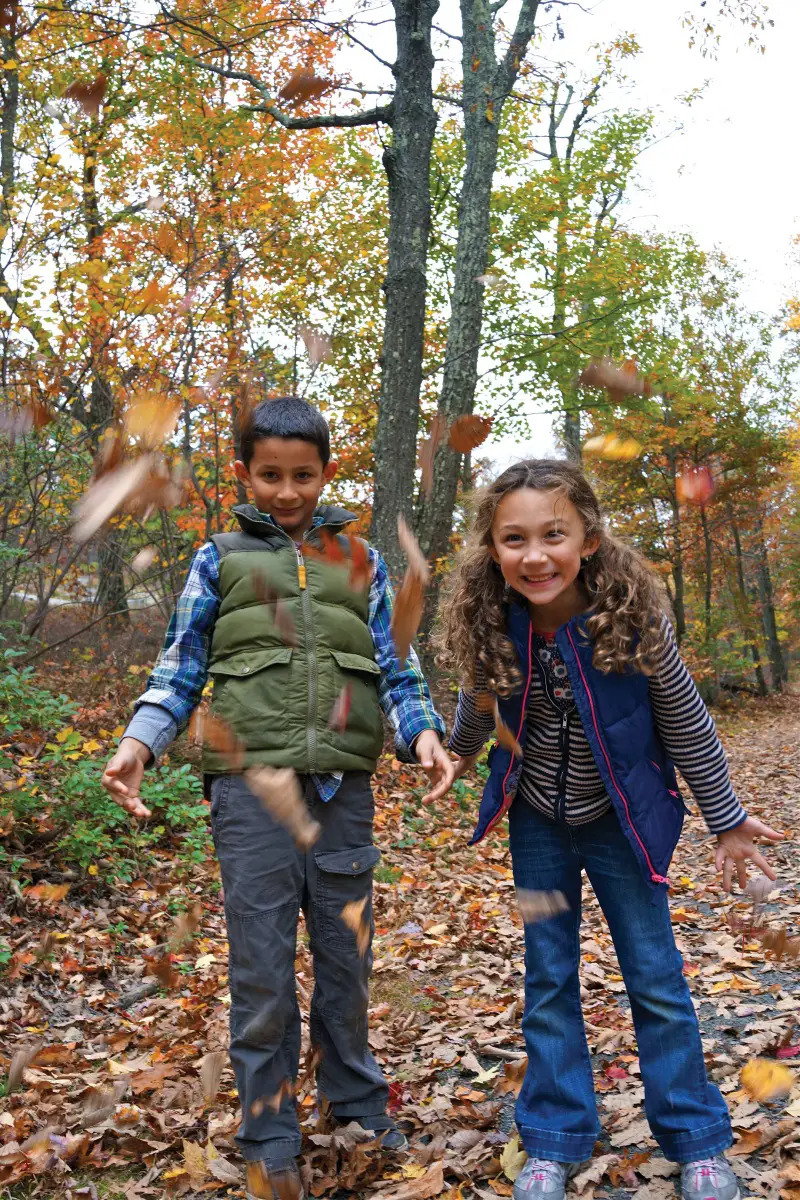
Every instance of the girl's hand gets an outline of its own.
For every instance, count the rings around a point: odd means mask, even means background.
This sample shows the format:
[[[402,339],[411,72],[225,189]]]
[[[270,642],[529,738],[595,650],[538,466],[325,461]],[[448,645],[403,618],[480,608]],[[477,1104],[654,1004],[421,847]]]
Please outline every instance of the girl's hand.
[[[468,772],[473,769],[479,757],[479,753],[471,756],[456,756],[454,760],[454,779],[459,779]]]
[[[425,730],[414,742],[414,752],[419,763],[428,775],[433,786],[430,792],[423,797],[423,803],[430,803],[444,796],[451,786],[454,779],[454,765],[448,754],[442,745],[437,734],[432,730]]]
[[[783,840],[783,835],[755,818],[749,816],[745,821],[735,828],[717,835],[716,869],[723,872],[723,882],[726,890],[731,891],[733,874],[735,868],[740,887],[744,889],[747,883],[746,860],[751,861],[773,882],[777,877],[775,872],[754,844],[754,837],[763,837],[774,843]]]
[[[151,759],[151,752],[148,746],[134,738],[126,737],[121,742],[116,752],[108,764],[102,778],[102,784],[114,800],[136,818],[146,818],[151,816],[151,811],[144,805],[139,797],[139,791],[146,764]]]

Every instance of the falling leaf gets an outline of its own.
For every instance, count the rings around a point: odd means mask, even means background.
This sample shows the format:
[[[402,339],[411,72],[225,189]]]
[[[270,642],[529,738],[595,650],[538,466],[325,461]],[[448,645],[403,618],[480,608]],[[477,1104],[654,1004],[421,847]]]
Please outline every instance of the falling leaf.
[[[212,1051],[202,1057],[199,1075],[203,1096],[207,1105],[212,1105],[216,1099],[218,1093],[221,1076],[227,1058],[226,1054],[220,1051]]]
[[[779,884],[771,880],[765,875],[762,874],[749,879],[744,889],[744,894],[748,896],[756,902],[760,904],[766,901],[773,892],[780,890]]]
[[[642,449],[641,445],[633,438],[624,438],[612,433],[589,438],[583,445],[583,452],[589,456],[598,457],[613,461],[630,461],[638,457]]]
[[[492,272],[489,272],[475,277],[475,281],[481,283],[488,290],[501,290],[508,285],[505,280],[499,274]]]
[[[429,568],[417,541],[401,515],[398,519],[398,541],[410,561],[402,583],[395,598],[391,627],[396,657],[401,666],[407,661],[412,642],[421,621],[424,605],[424,596],[429,576]]]
[[[298,638],[292,614],[285,600],[279,598],[275,603],[273,617],[276,628],[284,642],[289,646],[294,647],[298,645]]]
[[[146,454],[105,474],[91,485],[75,508],[72,536],[79,545],[85,542],[140,489],[152,469],[152,455]]]
[[[497,698],[493,697],[492,705],[494,714],[495,724],[495,730],[498,743],[503,747],[510,750],[516,758],[523,758],[523,753],[522,748],[513,732],[501,717]]]
[[[636,365],[631,359],[619,366],[615,365],[609,358],[593,359],[579,375],[580,385],[607,389],[614,400],[630,395],[647,396],[652,390],[649,381],[639,376]]]
[[[713,494],[715,487],[714,478],[711,469],[707,466],[689,466],[684,468],[680,475],[675,480],[676,495],[680,503],[695,504],[701,506],[706,504]]]
[[[188,910],[178,915],[170,935],[168,942],[170,950],[175,951],[185,946],[191,939],[199,928],[202,919],[203,909],[200,902],[195,902]]]
[[[516,893],[518,907],[524,924],[533,924],[568,911],[570,907],[565,895],[560,891],[548,891],[517,888]]]
[[[332,338],[313,326],[304,324],[299,327],[298,331],[303,342],[310,362],[315,366],[328,359],[332,349]]]
[[[209,746],[214,752],[222,756],[228,769],[233,772],[240,770],[244,762],[245,745],[237,736],[229,724],[217,716],[198,706],[192,715],[189,725],[189,738],[197,744]]]
[[[514,1134],[504,1145],[500,1158],[500,1162],[503,1173],[512,1183],[517,1179],[528,1157],[526,1151],[521,1147],[518,1135]]]
[[[103,73],[99,73],[89,84],[76,82],[68,86],[63,93],[64,99],[74,100],[88,116],[96,116],[107,91],[107,78]]]
[[[170,437],[174,431],[181,411],[181,400],[168,398],[159,393],[145,392],[134,396],[124,416],[124,430],[128,437],[139,440],[146,449],[155,449]]]
[[[47,405],[37,399],[27,405],[0,405],[0,434],[6,434],[13,445],[17,438],[33,429],[40,429],[45,427],[55,419]]]
[[[147,974],[155,977],[165,990],[172,990],[180,985],[181,976],[174,966],[170,954],[166,954],[160,957],[147,960]]]
[[[486,418],[473,414],[467,414],[456,419],[451,426],[449,434],[449,443],[452,448],[460,453],[466,454],[484,442],[490,433],[493,423],[493,418]]]
[[[147,546],[138,552],[131,561],[131,569],[138,574],[141,574],[151,567],[158,557],[158,550],[153,546]]]
[[[7,1089],[9,1093],[14,1091],[22,1084],[25,1069],[32,1064],[44,1043],[40,1041],[37,1043],[20,1049],[12,1056],[7,1077]]]
[[[756,1058],[747,1063],[742,1069],[740,1077],[742,1088],[755,1100],[762,1103],[767,1102],[788,1094],[794,1084],[794,1075],[790,1069],[777,1062],[762,1058]]]
[[[436,412],[431,421],[429,435],[421,445],[418,456],[421,473],[420,485],[424,494],[430,495],[433,485],[433,472],[435,458],[438,446],[443,437],[446,430],[446,422],[443,414]]]
[[[88,1128],[106,1122],[114,1115],[117,1105],[128,1089],[128,1079],[120,1079],[110,1088],[92,1089],[84,1104],[82,1115],[83,1124]]]
[[[285,1098],[292,1098],[295,1094],[295,1089],[290,1079],[286,1078],[281,1081],[277,1091],[272,1095],[264,1099],[266,1107],[270,1108],[274,1113],[278,1113]]]
[[[244,776],[246,783],[272,817],[289,832],[299,849],[306,850],[317,841],[321,831],[320,824],[311,818],[296,772],[289,768],[275,768],[268,766],[257,766],[245,771]]]
[[[357,947],[360,958],[364,956],[369,948],[371,937],[371,920],[364,917],[364,912],[369,899],[367,894],[361,900],[350,902],[343,907],[340,913],[341,920],[356,936]]]
[[[309,100],[318,99],[334,86],[333,82],[327,79],[316,75],[312,68],[302,67],[296,69],[277,94],[280,99],[295,107]]]
[[[352,699],[352,688],[350,684],[345,684],[341,690],[334,704],[327,727],[343,735],[346,730]]]
[[[353,535],[348,535],[348,540],[350,551],[350,562],[349,585],[353,591],[362,591],[371,585],[373,572],[367,545],[364,540]]]

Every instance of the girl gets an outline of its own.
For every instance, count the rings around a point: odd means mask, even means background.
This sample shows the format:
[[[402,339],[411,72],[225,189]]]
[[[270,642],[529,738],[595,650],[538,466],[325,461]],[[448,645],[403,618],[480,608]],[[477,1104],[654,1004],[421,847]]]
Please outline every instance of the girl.
[[[579,469],[564,460],[525,460],[508,469],[485,491],[443,607],[439,660],[463,678],[451,746],[457,755],[456,776],[470,769],[496,723],[493,708],[510,732],[489,753],[490,772],[473,841],[479,841],[509,809],[510,845],[516,886],[539,893],[562,892],[570,908],[552,903],[550,920],[526,924],[525,1039],[529,1065],[516,1107],[516,1123],[529,1158],[514,1186],[514,1200],[562,1200],[573,1165],[590,1157],[599,1127],[578,988],[581,870],[585,869],[608,923],[632,1006],[649,1124],[665,1156],[680,1164],[684,1200],[736,1200],[737,1180],[721,1152],[733,1142],[726,1103],[706,1076],[699,1028],[669,921],[667,869],[685,816],[673,765],[680,767],[717,842],[716,862],[729,888],[734,868],[743,887],[749,858],[772,880],[775,875],[753,843],[755,835],[778,841],[781,835],[745,813],[731,788],[725,756],[711,720],[678,653],[654,577],[638,554],[607,534],[597,499]]]

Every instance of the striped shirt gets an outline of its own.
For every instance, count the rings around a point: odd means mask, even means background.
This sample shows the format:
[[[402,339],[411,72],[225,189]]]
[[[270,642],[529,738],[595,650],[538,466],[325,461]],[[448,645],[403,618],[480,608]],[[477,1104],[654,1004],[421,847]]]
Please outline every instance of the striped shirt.
[[[123,736],[135,737],[150,747],[155,759],[161,755],[189,720],[207,681],[211,640],[221,601],[219,589],[219,554],[212,541],[202,545],[194,555],[185,584],[167,628],[163,648],[143,694],[136,701],[135,712]],[[380,554],[370,546],[369,555],[372,575],[368,600],[368,622],[375,650],[375,660],[381,670],[378,686],[378,700],[393,731],[398,755],[408,761],[413,760],[412,744],[423,731],[431,728],[442,738],[445,726],[434,706],[416,654],[412,647],[403,667],[396,660],[391,628],[394,598],[386,566]],[[341,782],[342,772],[314,775],[317,791],[324,801],[333,798]],[[313,524],[321,524],[324,518],[317,515]]]
[[[575,825],[597,819],[611,807],[573,699],[566,668],[553,636],[533,635],[531,685],[526,712],[527,729],[518,795],[551,818]],[[655,727],[668,754],[687,781],[711,833],[720,833],[741,823],[746,815],[736,796],[730,780],[725,752],[716,734],[715,726],[679,653],[670,627],[662,660],[647,682]],[[450,748],[460,756],[477,755],[494,729],[494,716],[478,708],[474,696],[483,689],[480,675],[474,693],[460,692]]]

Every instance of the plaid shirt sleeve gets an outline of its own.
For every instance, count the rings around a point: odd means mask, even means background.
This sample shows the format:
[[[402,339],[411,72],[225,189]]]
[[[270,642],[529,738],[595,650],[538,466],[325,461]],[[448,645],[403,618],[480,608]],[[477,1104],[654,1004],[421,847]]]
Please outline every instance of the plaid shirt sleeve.
[[[199,701],[208,676],[208,662],[211,636],[221,600],[218,588],[219,564],[218,550],[210,541],[200,547],[193,557],[184,587],[169,623],[161,653],[149,678],[146,691],[136,701],[136,711],[143,705],[157,705],[171,716],[179,730],[185,726]]]
[[[443,720],[435,708],[416,653],[412,647],[405,663],[402,667],[397,663],[391,629],[394,596],[385,562],[377,551],[370,549],[373,573],[369,596],[368,622],[375,649],[375,658],[381,670],[379,686],[379,701],[395,736],[395,745],[399,757],[408,761],[416,761],[411,747],[416,738],[425,730],[432,729],[442,738],[445,728]]]

